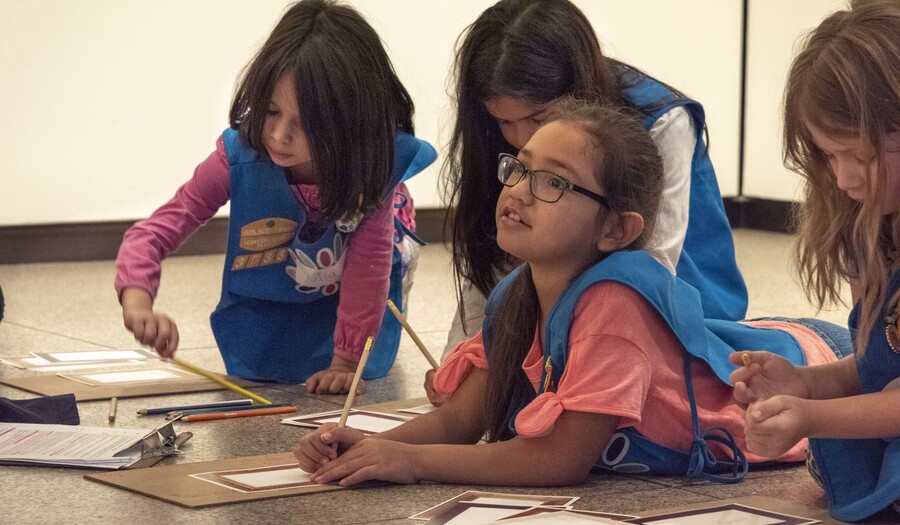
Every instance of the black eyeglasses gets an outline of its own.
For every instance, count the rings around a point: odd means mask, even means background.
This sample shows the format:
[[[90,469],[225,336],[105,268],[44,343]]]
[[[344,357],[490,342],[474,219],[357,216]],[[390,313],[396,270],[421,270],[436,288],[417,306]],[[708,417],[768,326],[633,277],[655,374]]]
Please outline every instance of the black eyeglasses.
[[[554,203],[560,200],[566,191],[572,190],[590,198],[607,208],[612,209],[607,199],[603,196],[570,182],[563,177],[552,172],[541,170],[530,170],[514,156],[504,153],[499,155],[499,161],[497,174],[499,179],[505,186],[512,187],[519,183],[526,175],[530,175],[530,190],[533,196],[539,200],[549,203]]]

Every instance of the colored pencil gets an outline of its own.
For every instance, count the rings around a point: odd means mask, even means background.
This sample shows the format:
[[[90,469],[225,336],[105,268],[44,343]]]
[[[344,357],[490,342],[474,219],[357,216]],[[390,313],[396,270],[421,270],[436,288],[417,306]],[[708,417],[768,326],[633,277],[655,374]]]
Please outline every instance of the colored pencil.
[[[258,395],[248,391],[226,379],[222,376],[218,374],[193,365],[174,357],[170,357],[168,360],[190,371],[205,377],[247,397],[265,405],[272,404],[271,401],[265,399]]]
[[[290,406],[271,408],[261,408],[253,410],[246,410],[226,412],[187,415],[180,418],[179,421],[193,422],[200,421],[218,420],[243,417],[258,416],[297,412],[297,406]]]
[[[373,341],[373,337],[371,335],[367,340],[359,362],[346,400],[338,424],[338,428],[342,428],[346,426],[346,422],[355,397],[358,384],[366,364]]]
[[[286,403],[280,403],[278,404],[264,405],[256,404],[240,406],[231,406],[215,408],[195,409],[169,412],[166,416],[167,420],[178,418],[189,415],[228,412],[235,412],[249,410],[256,410],[264,408],[275,408],[291,406]]]
[[[142,409],[137,411],[137,415],[152,415],[167,414],[171,412],[178,411],[200,409],[211,409],[215,408],[222,409],[226,409],[232,407],[252,405],[253,400],[249,399],[235,400],[201,404],[167,407]]]
[[[438,369],[439,365],[428,350],[391,299],[387,299],[387,305],[397,319],[413,340],[421,352],[429,362],[434,370]]]

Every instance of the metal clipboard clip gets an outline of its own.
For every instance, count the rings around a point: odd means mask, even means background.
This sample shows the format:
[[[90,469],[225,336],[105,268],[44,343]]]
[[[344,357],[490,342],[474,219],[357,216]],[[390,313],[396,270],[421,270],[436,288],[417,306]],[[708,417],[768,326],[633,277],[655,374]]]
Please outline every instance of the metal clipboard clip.
[[[179,437],[175,430],[173,420],[150,431],[141,441],[141,458],[164,457],[175,455],[182,455],[185,453],[179,449],[177,441]],[[187,433],[186,437],[190,437],[190,433]],[[187,440],[185,438],[182,442]]]

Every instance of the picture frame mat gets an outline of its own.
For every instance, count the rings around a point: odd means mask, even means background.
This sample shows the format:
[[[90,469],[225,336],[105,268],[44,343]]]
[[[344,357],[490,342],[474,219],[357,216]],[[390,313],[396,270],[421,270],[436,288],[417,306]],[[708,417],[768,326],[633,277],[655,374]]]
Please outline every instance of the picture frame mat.
[[[32,352],[31,355],[38,357],[50,363],[62,364],[85,363],[104,363],[120,361],[139,361],[158,360],[160,359],[158,355],[143,349],[122,349],[118,350],[93,350],[61,352]]]
[[[190,381],[184,380],[161,382],[140,382],[132,384],[121,384],[98,386],[92,386],[67,379],[54,374],[40,374],[31,376],[15,378],[0,377],[0,384],[14,387],[39,395],[49,396],[73,393],[77,401],[107,400],[113,397],[125,398],[221,390],[226,390],[226,387],[204,377],[198,376]],[[230,381],[244,388],[260,387],[265,385],[247,380],[229,377]]]
[[[370,434],[386,430],[398,426],[412,418],[403,415],[378,412],[362,409],[350,409],[346,425],[361,431],[366,434]],[[280,420],[285,424],[313,428],[317,428],[323,424],[330,422],[337,423],[340,418],[342,410],[325,412],[291,417]],[[385,422],[397,423],[393,425],[389,423],[385,425]]]
[[[230,488],[244,493],[286,489],[303,487],[316,484],[309,479],[309,474],[300,470],[296,462],[285,464],[236,470],[220,471],[192,474],[192,477]],[[272,481],[276,483],[262,484],[259,482],[264,479],[261,475],[273,473]],[[300,475],[281,475],[289,470],[291,474],[297,473]]]
[[[481,503],[465,501],[457,501],[454,505],[435,516],[425,521],[423,525],[458,525],[476,523],[502,523],[504,519],[520,512],[524,508],[518,505],[507,503]],[[562,507],[555,510],[567,510]]]
[[[810,508],[801,504],[767,496],[748,496],[739,498],[724,500],[717,500],[682,506],[650,510],[638,513],[643,516],[632,520],[628,522],[642,524],[655,524],[664,516],[689,512],[695,512],[735,504],[757,509],[803,520],[798,523],[821,523],[827,525],[841,524],[846,523],[832,518],[828,512],[827,508]]]
[[[409,519],[429,520],[445,512],[454,507],[460,502],[485,502],[492,503],[507,502],[511,504],[517,502],[523,511],[539,506],[564,508],[571,506],[579,497],[544,495],[505,493],[482,491],[467,491],[450,499],[429,508],[410,517]]]
[[[148,367],[124,370],[85,372],[62,374],[56,374],[60,377],[92,386],[112,386],[125,384],[170,382],[183,381],[192,381],[202,376],[171,366],[159,366],[157,367]],[[143,374],[147,377],[142,379],[133,377]],[[109,380],[102,379],[107,377]]]
[[[84,475],[85,479],[164,501],[187,508],[202,508],[244,502],[326,492],[337,490],[348,490],[338,485],[317,485],[251,492],[242,492],[197,478],[192,475],[213,472],[236,471],[285,465],[297,461],[291,452],[170,465],[144,469],[116,471]]]

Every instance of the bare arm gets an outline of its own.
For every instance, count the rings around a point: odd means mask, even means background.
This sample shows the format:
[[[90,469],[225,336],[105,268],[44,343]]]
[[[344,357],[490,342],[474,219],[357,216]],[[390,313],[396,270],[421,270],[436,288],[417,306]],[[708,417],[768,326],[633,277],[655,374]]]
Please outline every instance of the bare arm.
[[[900,389],[896,388],[879,392],[835,399],[807,401],[807,436],[815,438],[860,439],[869,439],[892,438],[900,436]]]
[[[801,373],[809,389],[809,399],[820,400],[842,398],[859,394],[859,382],[855,356],[849,356],[836,362],[822,365],[801,368]]]
[[[318,483],[337,481],[346,486],[372,479],[409,483],[425,480],[446,482],[522,486],[548,486],[577,484],[585,479],[618,425],[619,417],[585,412],[563,411],[550,433],[540,437],[517,437],[504,442],[475,444],[485,429],[483,406],[487,374],[486,370],[474,369],[446,404],[437,410],[414,419],[392,430],[367,438],[359,439],[352,429],[330,429],[334,438],[328,445],[339,445],[344,433],[354,442],[348,450],[324,463],[311,477]]]

